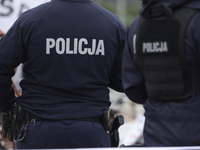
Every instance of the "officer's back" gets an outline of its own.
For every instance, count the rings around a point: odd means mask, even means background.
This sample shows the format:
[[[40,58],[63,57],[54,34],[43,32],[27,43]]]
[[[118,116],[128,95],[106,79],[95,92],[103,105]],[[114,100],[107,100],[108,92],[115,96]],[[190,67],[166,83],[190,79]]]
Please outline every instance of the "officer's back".
[[[2,41],[0,48],[5,54],[9,54],[6,64],[11,68],[18,65],[22,62],[25,63],[24,68],[25,79],[20,83],[23,90],[22,96],[18,97],[15,101],[31,114],[40,118],[39,120],[78,120],[84,118],[100,117],[110,105],[109,96],[109,91],[108,86],[118,91],[122,91],[121,78],[121,56],[124,44],[125,36],[125,28],[116,16],[88,0],[53,0],[49,3],[47,3],[26,12],[18,19]],[[82,138],[70,145],[64,144],[70,147],[94,147],[109,146],[109,138],[107,134],[99,124],[84,123],[82,122],[71,126],[76,130],[70,133],[60,130],[54,132],[63,132],[63,138],[66,138],[64,134],[68,134],[69,142],[74,140],[73,137],[79,137],[78,133],[82,134]],[[46,124],[46,129],[41,133],[46,134],[53,125],[56,131],[60,126],[53,123],[51,124]],[[94,135],[88,136],[87,133],[98,134],[99,131],[103,138],[93,139]],[[35,143],[38,144],[37,140],[42,140],[42,137],[39,138],[37,133],[33,132],[37,139]],[[102,129],[91,131],[92,126]],[[29,147],[31,143],[25,142],[25,148]],[[0,74],[6,81],[10,76],[4,76]],[[35,131],[30,125],[29,133]],[[33,140],[29,134],[26,139]],[[2,72],[11,72],[11,70],[6,69]],[[18,146],[24,148],[20,141]],[[45,137],[52,137],[48,133]],[[67,121],[66,125],[72,123]],[[45,144],[43,146],[38,148],[45,148]],[[85,139],[85,134],[89,137]],[[86,139],[89,143],[85,144]],[[81,139],[84,143],[82,146]],[[1,67],[3,62],[0,62]],[[81,131],[80,126],[83,127]]]
[[[120,77],[120,68],[116,68],[121,64],[115,64],[115,61],[121,61],[116,57],[122,49],[121,45],[123,41],[125,31],[123,27],[119,22],[117,18],[110,13],[87,0],[78,1],[59,1],[55,0],[50,3],[41,6],[28,12],[21,17],[24,27],[27,32],[31,32],[31,36],[27,34],[28,45],[27,56],[27,60],[24,71],[28,77],[21,83],[24,90],[23,96],[19,98],[19,104],[24,105],[24,101],[30,98],[34,100],[31,102],[35,105],[40,105],[40,109],[44,112],[46,107],[41,107],[43,105],[53,105],[52,115],[37,113],[37,115],[43,115],[48,119],[65,119],[83,117],[83,116],[92,117],[100,115],[100,110],[107,108],[110,104],[108,95],[109,91],[107,87],[110,86],[117,90],[121,91],[122,90],[121,86],[116,83]],[[79,111],[75,111],[72,103],[76,103],[76,107]],[[37,93],[37,101],[33,98],[35,94],[33,93]],[[77,113],[69,116],[67,114],[72,112],[72,111]],[[29,109],[33,109],[33,106],[29,105]],[[31,111],[36,115],[35,110]],[[97,104],[98,108],[94,108]]]

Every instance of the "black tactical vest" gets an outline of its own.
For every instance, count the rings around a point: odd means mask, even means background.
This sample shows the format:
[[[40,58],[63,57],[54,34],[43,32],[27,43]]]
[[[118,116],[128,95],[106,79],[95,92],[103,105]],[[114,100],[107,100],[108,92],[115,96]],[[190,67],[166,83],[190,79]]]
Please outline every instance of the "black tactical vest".
[[[136,42],[136,56],[137,62],[140,68],[144,75],[146,88],[149,98],[152,99],[164,101],[165,100],[180,100],[188,98],[192,95],[192,91],[196,90],[200,91],[200,69],[194,67],[192,68],[188,66],[185,53],[184,44],[184,36],[188,25],[190,21],[197,11],[192,9],[183,7],[173,12],[168,6],[160,5],[161,6],[152,7],[148,9],[147,17],[140,17],[138,25],[137,35]],[[155,12],[157,17],[151,17]]]

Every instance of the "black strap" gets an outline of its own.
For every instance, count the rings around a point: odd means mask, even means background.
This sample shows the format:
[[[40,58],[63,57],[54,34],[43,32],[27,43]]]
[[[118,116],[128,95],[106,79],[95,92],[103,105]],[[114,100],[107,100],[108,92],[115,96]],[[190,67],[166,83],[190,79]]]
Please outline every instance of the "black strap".
[[[190,22],[193,17],[198,11],[198,10],[193,9],[185,7],[181,7],[183,8],[178,8],[177,12],[176,10],[174,14],[174,15],[176,19],[180,22],[181,26],[180,38],[179,43],[179,47],[180,47],[179,49],[180,51],[182,64],[185,66],[188,66],[188,63],[186,58],[185,47],[185,36],[187,28]]]
[[[192,77],[192,90],[195,91],[200,91],[200,67],[191,67],[190,69]]]
[[[30,120],[35,119],[36,121],[43,120],[45,119],[42,119],[42,118],[32,114],[29,114],[30,118]]]
[[[86,118],[72,119],[68,119],[71,120],[83,121],[87,121],[101,123],[102,125],[103,121],[103,117],[101,116],[99,117],[94,117]],[[30,114],[30,120],[34,119],[35,121],[46,120],[42,118],[34,115],[32,114]]]
[[[190,67],[188,64],[186,52],[185,47],[185,36],[188,26],[190,22],[193,17],[199,10],[197,10],[185,7],[183,7],[179,9],[176,11],[176,9],[174,14],[176,19],[180,22],[181,26],[180,38],[179,43],[179,49],[180,57],[183,68],[184,82],[186,92],[187,91],[195,90],[195,91],[200,89],[200,80],[198,76],[199,76],[200,68],[198,67]]]
[[[22,142],[25,140],[27,129],[28,131],[28,127],[30,124],[30,118],[29,113],[26,112],[25,117],[26,122],[25,123],[22,127],[21,131],[19,132],[19,136],[17,137],[17,141]]]
[[[87,121],[100,123],[102,124],[103,122],[103,117],[91,117],[93,118],[88,118],[76,119],[74,120]]]
[[[152,14],[157,13],[165,14],[163,15],[167,18],[173,17],[172,16],[173,14],[171,9],[168,7],[164,5],[156,5],[158,6],[153,6],[149,8],[148,7],[147,16],[149,18],[153,17],[152,16]]]

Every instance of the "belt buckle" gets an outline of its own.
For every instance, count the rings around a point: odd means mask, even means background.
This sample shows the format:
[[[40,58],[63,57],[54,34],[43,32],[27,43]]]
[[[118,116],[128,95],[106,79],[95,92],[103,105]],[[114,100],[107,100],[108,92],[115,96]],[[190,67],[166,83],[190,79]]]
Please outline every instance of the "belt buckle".
[[[36,119],[31,119],[31,120],[30,124],[33,125],[35,125]]]

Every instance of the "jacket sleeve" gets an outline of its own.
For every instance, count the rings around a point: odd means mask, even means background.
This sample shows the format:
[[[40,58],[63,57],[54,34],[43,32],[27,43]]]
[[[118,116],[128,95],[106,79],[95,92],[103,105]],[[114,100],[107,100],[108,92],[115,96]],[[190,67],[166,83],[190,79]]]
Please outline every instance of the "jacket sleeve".
[[[24,46],[23,41],[22,29],[20,26],[20,22],[18,19],[15,23],[6,34],[0,42],[0,111],[5,111],[9,110],[11,106],[14,102],[15,96],[14,91],[12,87],[12,78],[15,73],[14,70],[24,59],[23,46]]]
[[[110,80],[110,85],[109,87],[119,92],[124,92],[122,82],[122,60],[123,54],[126,38],[126,29],[124,28],[125,29],[120,29],[119,32],[119,47],[117,55],[115,61],[113,69],[111,73]]]
[[[122,70],[123,84],[124,90],[126,94],[130,100],[136,103],[143,104],[147,99],[147,93],[145,87],[144,78],[142,73],[139,69],[137,65],[136,58],[136,50],[134,49],[135,45],[135,41],[137,37],[135,36],[136,34],[137,25],[139,18],[138,16],[131,25],[128,30],[126,43],[125,46],[123,57],[123,72]]]

